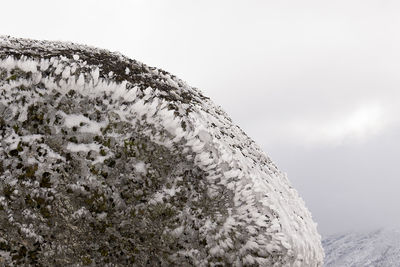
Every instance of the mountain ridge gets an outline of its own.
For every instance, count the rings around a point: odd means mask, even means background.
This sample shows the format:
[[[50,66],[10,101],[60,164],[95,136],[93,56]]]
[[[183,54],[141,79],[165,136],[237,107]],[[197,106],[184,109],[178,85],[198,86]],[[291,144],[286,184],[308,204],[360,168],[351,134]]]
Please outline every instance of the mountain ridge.
[[[325,251],[325,266],[329,266],[333,267],[338,266],[378,266],[382,267],[395,266],[400,266],[400,229],[396,228],[383,228],[374,230],[355,232],[350,232],[339,234],[329,236],[323,239],[322,243]]]

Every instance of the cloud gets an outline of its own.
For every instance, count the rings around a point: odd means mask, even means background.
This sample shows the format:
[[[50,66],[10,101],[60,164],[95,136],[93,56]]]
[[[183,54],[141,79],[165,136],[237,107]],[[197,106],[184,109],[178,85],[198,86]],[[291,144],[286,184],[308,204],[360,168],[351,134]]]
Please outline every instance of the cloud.
[[[311,149],[328,146],[335,147],[345,146],[350,144],[359,145],[367,145],[369,141],[380,136],[398,125],[398,120],[397,116],[399,109],[390,105],[390,103],[384,102],[385,104],[370,103],[368,104],[360,104],[354,107],[343,106],[339,108],[328,107],[315,110],[314,112],[302,110],[286,114],[278,115],[268,118],[261,116],[248,122],[243,128],[262,146],[272,148],[291,146],[298,147],[302,147]]]
[[[320,121],[304,121],[302,120],[293,122],[288,124],[289,132],[300,141],[304,141],[308,144],[317,144],[340,145],[346,142],[356,142],[358,143],[367,141],[371,137],[375,136],[385,129],[388,123],[385,119],[385,114],[383,108],[379,105],[368,105],[359,107],[351,111],[328,120]]]

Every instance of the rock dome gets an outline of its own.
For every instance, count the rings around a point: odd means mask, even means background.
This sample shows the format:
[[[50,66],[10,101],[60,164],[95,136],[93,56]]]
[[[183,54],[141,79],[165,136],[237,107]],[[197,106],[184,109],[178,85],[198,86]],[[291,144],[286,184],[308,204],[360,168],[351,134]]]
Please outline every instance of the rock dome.
[[[216,105],[199,91],[167,72],[130,59],[118,53],[76,44],[0,37],[0,263],[9,266],[234,266],[322,266],[323,254],[319,234],[308,210],[285,176],[253,141]]]

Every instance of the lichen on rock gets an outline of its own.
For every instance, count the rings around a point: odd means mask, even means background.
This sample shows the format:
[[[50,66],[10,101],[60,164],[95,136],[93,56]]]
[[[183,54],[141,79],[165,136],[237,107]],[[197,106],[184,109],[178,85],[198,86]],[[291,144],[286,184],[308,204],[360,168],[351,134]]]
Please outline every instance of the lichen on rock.
[[[0,37],[0,262],[7,265],[60,266],[322,266],[323,254],[319,234],[308,210],[285,176],[248,136],[217,106],[200,92],[165,71],[150,67],[117,53],[75,44]]]

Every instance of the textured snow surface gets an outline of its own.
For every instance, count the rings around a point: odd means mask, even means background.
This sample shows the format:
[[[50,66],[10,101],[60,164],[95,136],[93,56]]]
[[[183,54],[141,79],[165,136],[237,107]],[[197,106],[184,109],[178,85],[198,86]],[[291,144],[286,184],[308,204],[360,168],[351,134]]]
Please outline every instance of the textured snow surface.
[[[340,267],[359,267],[363,266],[378,267],[387,267],[400,266],[400,229],[381,229],[376,231],[353,233],[349,233],[337,235],[334,235],[323,240],[323,245],[326,254],[325,261],[325,266]]]
[[[251,139],[217,106],[200,92],[168,73],[108,51],[70,43],[48,42],[0,37],[0,114],[1,118],[0,177],[0,219],[4,221],[0,228],[0,236],[5,240],[0,247],[1,260],[9,262],[29,263],[29,251],[35,251],[35,262],[50,259],[59,264],[86,264],[99,263],[141,265],[220,266],[321,266],[324,256],[319,235],[310,213],[286,177]],[[32,204],[22,213],[23,203]],[[69,236],[63,236],[63,230],[55,231],[61,226]],[[87,231],[93,232],[83,234],[82,226]]]

